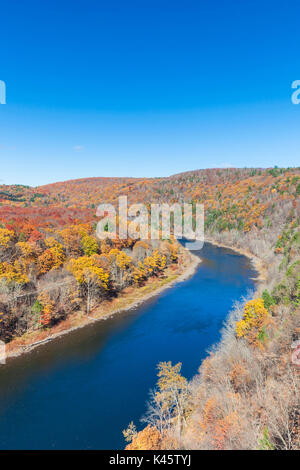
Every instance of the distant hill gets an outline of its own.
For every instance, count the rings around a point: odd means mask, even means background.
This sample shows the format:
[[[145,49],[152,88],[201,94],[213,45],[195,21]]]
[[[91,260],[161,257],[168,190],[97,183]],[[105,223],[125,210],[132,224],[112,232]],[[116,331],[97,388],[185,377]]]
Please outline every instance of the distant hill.
[[[97,205],[103,202],[117,204],[119,196],[128,195],[128,203],[139,202],[151,203],[164,202],[202,202],[207,213],[206,223],[210,225],[214,223],[221,230],[235,228],[246,231],[253,227],[260,228],[264,226],[277,204],[281,205],[288,200],[294,200],[300,192],[300,168],[243,169],[229,168],[227,169],[212,169],[191,171],[164,178],[104,178],[100,177],[71,180],[33,188],[19,185],[0,185],[0,223],[13,225],[18,232],[21,223],[32,222],[40,227],[44,225],[56,227],[78,220],[89,223],[94,220]]]

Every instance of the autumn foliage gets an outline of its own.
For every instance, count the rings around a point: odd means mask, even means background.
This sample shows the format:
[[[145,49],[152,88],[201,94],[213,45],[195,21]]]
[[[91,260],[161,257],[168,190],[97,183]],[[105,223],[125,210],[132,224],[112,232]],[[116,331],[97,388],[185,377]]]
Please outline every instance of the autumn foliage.
[[[258,339],[264,327],[268,324],[269,314],[267,310],[264,305],[264,301],[261,297],[257,299],[254,299],[247,302],[244,307],[244,312],[243,316],[241,320],[237,322],[236,327],[236,333],[238,338],[244,337],[251,343],[257,342]]]
[[[113,238],[99,241],[95,233],[96,219],[95,202],[100,203],[104,196],[111,200],[117,198],[117,191],[122,192],[119,179],[111,188],[111,180],[99,179],[64,183],[61,192],[56,185],[37,189],[20,186],[5,187],[0,204],[0,302],[3,319],[0,329],[0,337],[9,340],[20,333],[34,329],[50,327],[77,310],[85,311],[89,314],[106,299],[113,298],[128,285],[142,286],[151,276],[161,276],[167,265],[178,262],[178,246],[176,241],[170,240],[153,244],[149,241]]]
[[[106,299],[113,299],[125,288],[139,289],[150,277],[164,276],[166,266],[180,262],[179,244],[173,239],[153,243],[149,240],[97,240],[95,233],[97,206],[102,203],[118,204],[118,196],[128,196],[128,203],[203,203],[205,211],[205,235],[215,241],[241,250],[260,259],[265,267],[263,284],[241,305],[236,306],[226,325],[221,343],[203,362],[197,375],[190,383],[181,374],[181,364],[159,363],[158,382],[145,415],[146,427],[138,432],[132,424],[125,432],[129,449],[293,449],[300,448],[299,401],[299,371],[291,361],[291,344],[299,338],[300,278],[300,243],[299,224],[300,168],[234,168],[191,171],[166,178],[88,178],[57,183],[34,188],[20,185],[0,185],[0,338],[7,342],[29,331],[50,328],[76,312],[89,314]]]

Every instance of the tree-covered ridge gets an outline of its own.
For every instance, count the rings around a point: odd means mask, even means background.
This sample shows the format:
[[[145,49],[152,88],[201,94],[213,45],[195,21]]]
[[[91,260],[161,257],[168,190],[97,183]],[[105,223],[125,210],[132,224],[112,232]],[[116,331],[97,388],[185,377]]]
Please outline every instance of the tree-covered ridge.
[[[23,223],[31,223],[36,227],[55,227],[79,221],[83,223],[94,221],[97,206],[101,203],[109,203],[118,204],[118,196],[127,195],[129,203],[142,202],[147,203],[166,202],[201,202],[205,205],[207,226],[216,225],[219,231],[235,228],[245,232],[252,227],[260,228],[268,224],[271,216],[278,204],[282,206],[287,199],[293,201],[300,193],[300,168],[276,169],[229,169],[200,170],[164,178],[143,179],[139,178],[89,178],[69,181],[33,188],[16,185],[12,186],[0,185],[0,223],[7,225],[10,221],[16,230],[21,230]]]

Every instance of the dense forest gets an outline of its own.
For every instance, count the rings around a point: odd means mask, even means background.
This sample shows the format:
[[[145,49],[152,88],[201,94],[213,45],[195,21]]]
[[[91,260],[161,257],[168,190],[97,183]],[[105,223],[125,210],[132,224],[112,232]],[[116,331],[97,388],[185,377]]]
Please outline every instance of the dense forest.
[[[181,373],[181,364],[162,363],[158,364],[158,379],[156,388],[151,392],[148,408],[142,420],[147,425],[139,433],[132,422],[124,432],[128,450],[149,449],[218,449],[292,450],[300,448],[300,293],[299,170],[273,168],[268,170],[220,170],[203,172],[207,183],[200,186],[203,190],[193,189],[206,208],[206,237],[215,242],[238,249],[261,260],[263,268],[259,285],[254,295],[235,305],[224,326],[221,343],[213,346],[208,357],[203,361],[196,376],[189,383]],[[198,178],[202,171],[178,176],[187,179]]]
[[[299,367],[297,363],[297,342],[300,338],[300,244],[299,224],[300,168],[275,168],[269,169],[216,169],[192,171],[165,178],[92,178],[68,181],[34,188],[20,185],[0,185],[0,338],[6,342],[31,332],[48,330],[79,311],[88,315],[105,300],[115,298],[129,285],[139,289],[151,277],[163,277],[168,266],[177,265],[179,258],[179,246],[175,239],[161,241],[139,240],[97,240],[95,232],[97,206],[101,203],[118,204],[118,196],[127,195],[129,202],[160,203],[188,202],[205,204],[205,235],[213,241],[242,250],[259,258],[264,266],[264,277],[254,296],[237,305],[228,317],[221,343],[215,346],[200,367],[198,375],[189,383],[181,374],[180,364],[162,363],[158,365],[158,382],[144,417],[145,427],[139,433],[132,422],[124,433],[129,449],[294,449],[300,448]]]

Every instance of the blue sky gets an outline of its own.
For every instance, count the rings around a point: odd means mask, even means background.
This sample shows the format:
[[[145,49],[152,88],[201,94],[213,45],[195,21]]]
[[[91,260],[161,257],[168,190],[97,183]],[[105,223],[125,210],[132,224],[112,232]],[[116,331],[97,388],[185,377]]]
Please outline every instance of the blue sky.
[[[179,1],[149,0],[105,1],[99,0],[11,1],[1,3],[0,56],[0,80],[5,81],[7,89],[6,105],[0,105],[0,181],[6,184],[16,183],[34,185],[90,176],[164,176],[192,169],[229,166],[300,166],[300,106],[291,103],[292,81],[300,79],[299,60],[300,29],[299,24],[300,6],[298,2],[244,1]]]

